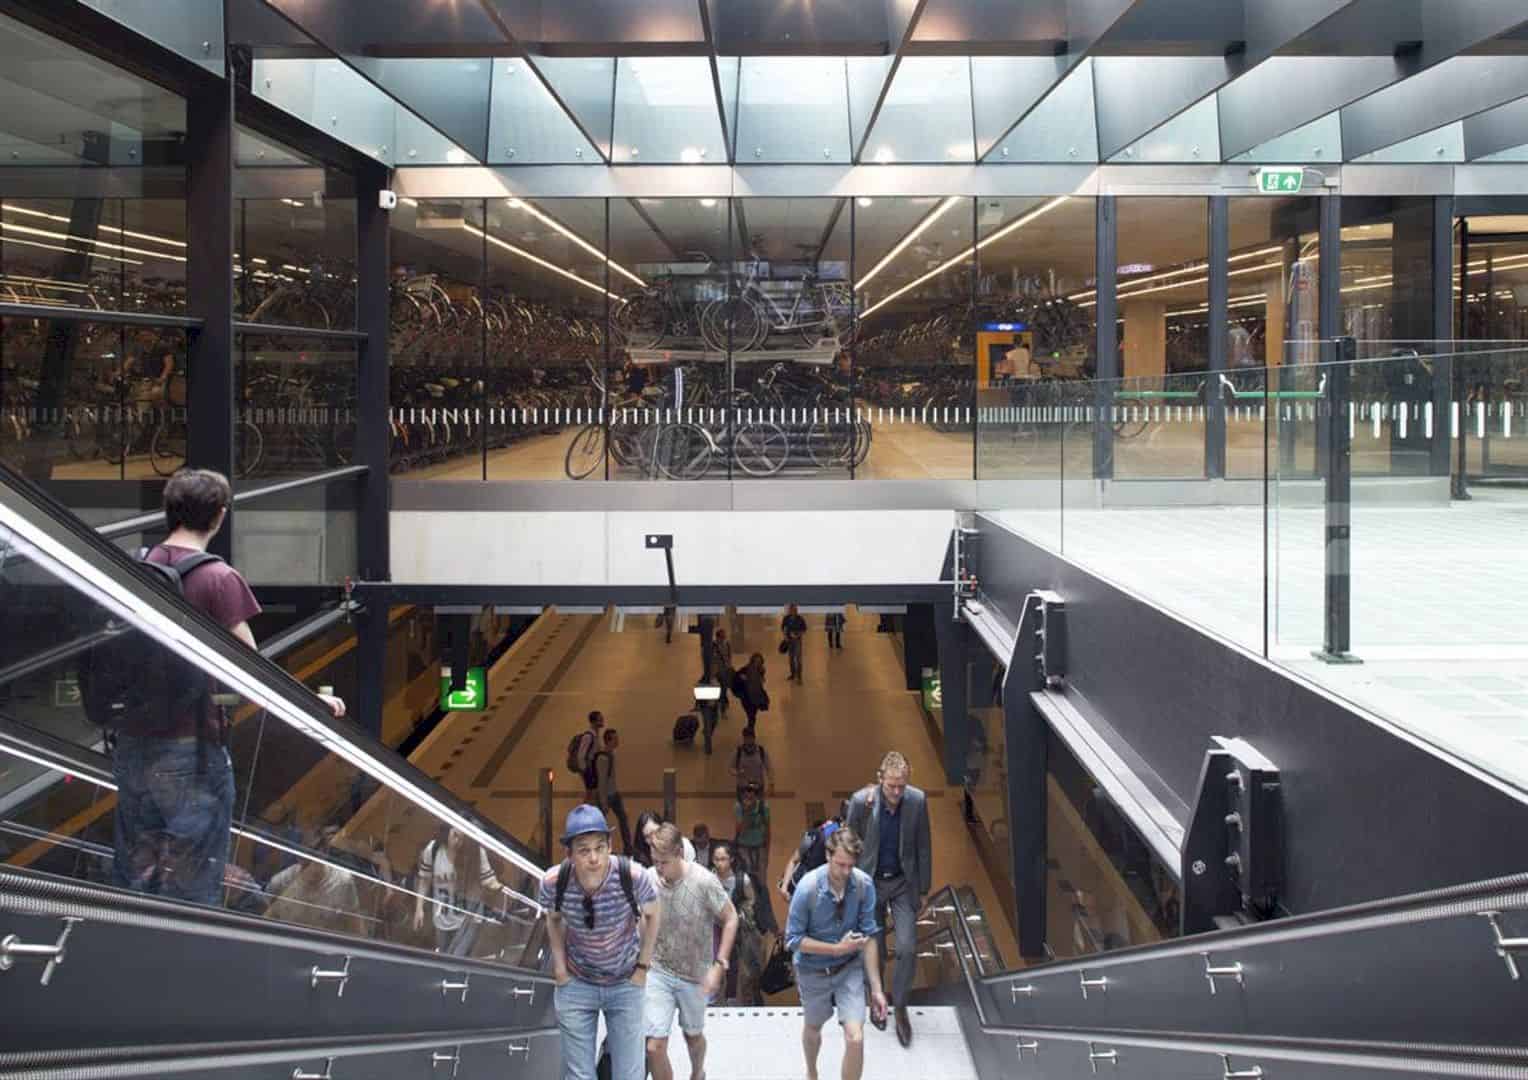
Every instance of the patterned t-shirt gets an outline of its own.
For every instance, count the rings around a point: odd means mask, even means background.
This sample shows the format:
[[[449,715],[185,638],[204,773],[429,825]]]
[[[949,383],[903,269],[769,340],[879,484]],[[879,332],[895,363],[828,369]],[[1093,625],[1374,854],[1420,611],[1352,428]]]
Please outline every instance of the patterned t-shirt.
[[[599,985],[615,985],[631,977],[640,949],[640,929],[621,885],[618,870],[618,857],[612,855],[606,879],[593,896],[594,926],[589,927],[584,904],[585,894],[575,870],[570,872],[562,907],[568,965],[572,976]],[[631,875],[634,898],[640,909],[659,898],[650,876],[639,865],[631,864]],[[548,912],[554,909],[559,867],[553,867],[542,879],[537,900]]]
[[[658,937],[654,953],[654,963],[672,976],[692,982],[700,982],[714,958],[713,928],[731,899],[713,872],[693,862],[684,862],[685,875],[672,887],[657,876],[661,915]]]

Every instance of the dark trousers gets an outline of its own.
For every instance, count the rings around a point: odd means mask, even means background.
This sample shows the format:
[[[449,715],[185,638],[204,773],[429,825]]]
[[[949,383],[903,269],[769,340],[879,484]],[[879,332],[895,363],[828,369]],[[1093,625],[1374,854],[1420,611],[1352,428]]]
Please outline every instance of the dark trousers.
[[[632,851],[632,836],[627,813],[624,804],[624,800],[619,792],[612,792],[609,796],[607,809],[615,816],[622,841],[622,853],[629,855]]]
[[[802,675],[802,648],[803,642],[800,637],[791,637],[787,639],[788,647],[789,673],[792,678],[800,679]]]
[[[876,938],[884,981],[887,962],[886,932],[889,924],[895,936],[896,950],[895,970],[889,982],[891,1005],[905,1007],[916,972],[916,925],[918,897],[911,881],[903,875],[888,879],[876,879],[875,884],[878,906],[887,913],[877,919],[881,929]]]

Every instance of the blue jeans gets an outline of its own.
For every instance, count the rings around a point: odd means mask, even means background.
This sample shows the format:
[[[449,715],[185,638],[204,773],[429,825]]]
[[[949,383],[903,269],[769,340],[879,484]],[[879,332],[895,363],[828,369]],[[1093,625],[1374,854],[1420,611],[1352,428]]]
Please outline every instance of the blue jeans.
[[[118,787],[115,815],[115,853],[111,882],[117,886],[162,896],[216,906],[222,905],[224,871],[229,853],[234,790],[231,764],[225,748],[191,739],[156,739],[119,735],[113,754],[113,771]]]
[[[604,1014],[612,1067],[611,1080],[643,1080],[646,1069],[645,1043],[643,1037],[644,989],[627,981],[607,987],[575,978],[554,991],[554,1004],[560,1029],[564,1080],[596,1080],[596,1039],[599,1015]]]

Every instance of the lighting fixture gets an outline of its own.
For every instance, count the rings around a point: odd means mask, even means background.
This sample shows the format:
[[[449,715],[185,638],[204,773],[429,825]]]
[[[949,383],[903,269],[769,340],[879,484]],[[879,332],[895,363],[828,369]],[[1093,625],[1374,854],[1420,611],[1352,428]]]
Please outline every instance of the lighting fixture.
[[[114,242],[75,236],[64,233],[11,223],[5,227],[8,238],[11,232],[18,232],[27,235],[70,241],[83,244],[91,244],[116,250],[156,258],[187,262],[186,257],[165,252],[160,252],[128,246]]]
[[[873,199],[869,197],[859,197],[856,201],[858,206],[861,208],[867,208],[873,205]]]
[[[889,164],[895,160],[895,156],[892,150],[888,147],[883,146],[876,151],[873,160],[879,164]]]
[[[866,308],[860,317],[864,318],[903,294],[971,257],[983,248],[1033,221],[1068,200],[1069,196],[1060,196],[1025,214],[930,271]]]
[[[641,278],[610,258],[606,254],[560,223],[531,204],[518,199],[508,199],[506,205],[523,211],[579,246],[587,252],[630,280],[639,287],[645,288],[647,283]]]
[[[6,235],[6,245],[21,245],[74,254],[84,254],[91,258],[114,261],[137,266],[143,265],[143,260],[122,257],[96,252],[81,252],[79,249],[41,242],[19,239]]]
[[[587,288],[605,295],[616,300],[621,300],[616,295],[571,271],[564,269],[521,248],[491,235],[472,225],[464,222],[461,227],[469,233],[509,252],[569,279]]]
[[[702,154],[699,149],[692,147],[686,147],[681,151],[680,158],[681,162],[685,164],[697,164],[701,162],[702,158]]]
[[[120,235],[186,249],[187,243],[165,237],[133,231],[106,224],[102,224],[97,227],[102,231],[114,232]],[[4,211],[41,219],[49,220],[64,224],[71,224],[71,219],[67,216],[38,211],[7,202],[3,206]]]
[[[906,248],[950,209],[961,201],[961,196],[949,196],[927,216],[920,222],[879,261],[854,287],[855,291],[859,291]]]
[[[717,204],[717,200],[713,198],[704,198],[699,200],[700,206],[707,209],[715,208]]]
[[[545,870],[479,827],[477,822],[444,803],[387,762],[336,736],[281,688],[270,686],[235,662],[196,639],[173,615],[162,613],[152,605],[143,603],[125,581],[114,578],[108,569],[80,556],[69,543],[59,543],[38,533],[31,522],[11,506],[0,501],[0,527],[9,532],[16,553],[72,586],[113,614],[135,626],[198,667],[228,689],[307,736],[324,751],[331,753],[523,871],[539,877]]]
[[[1118,288],[1130,288],[1150,282],[1162,280],[1208,269],[1209,264],[1207,259],[1187,264],[1181,267],[1119,284]],[[1241,253],[1228,257],[1229,264],[1283,252],[1283,245],[1274,245]],[[1073,301],[1096,295],[1096,288],[1071,294],[1066,298]]]
[[[465,164],[468,159],[467,154],[462,150],[453,146],[446,151],[446,159],[448,163],[455,165]]]

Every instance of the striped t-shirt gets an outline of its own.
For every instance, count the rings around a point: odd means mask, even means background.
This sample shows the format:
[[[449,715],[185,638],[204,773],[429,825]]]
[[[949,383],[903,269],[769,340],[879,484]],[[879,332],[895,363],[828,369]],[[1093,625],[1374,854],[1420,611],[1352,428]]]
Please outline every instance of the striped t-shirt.
[[[562,908],[569,971],[575,977],[597,985],[616,985],[631,976],[640,948],[640,931],[620,882],[617,856],[611,856],[607,877],[594,895],[594,926],[589,928],[584,901],[585,894],[574,871],[570,871]],[[631,872],[633,894],[639,908],[659,900],[652,880],[642,867],[632,864]],[[554,910],[559,867],[553,867],[542,879],[538,900],[546,911]]]

